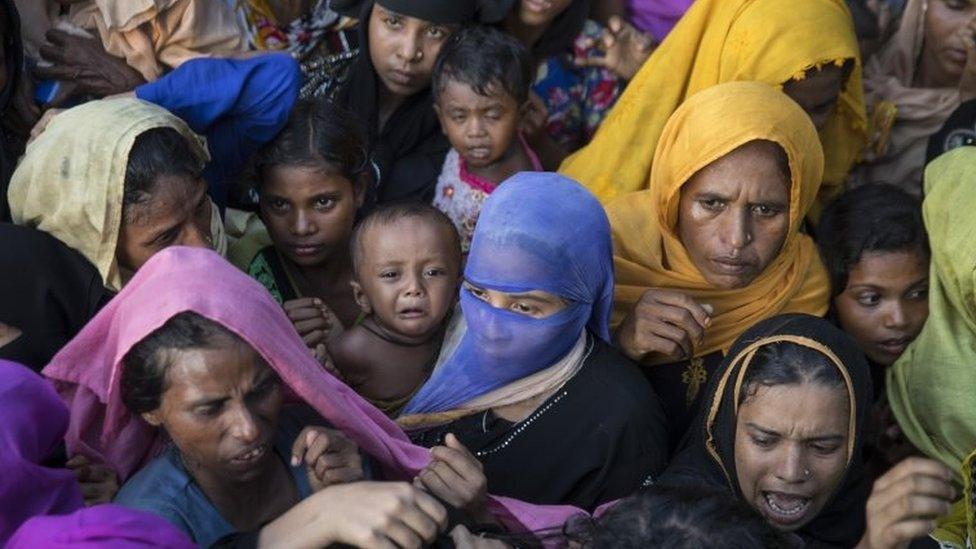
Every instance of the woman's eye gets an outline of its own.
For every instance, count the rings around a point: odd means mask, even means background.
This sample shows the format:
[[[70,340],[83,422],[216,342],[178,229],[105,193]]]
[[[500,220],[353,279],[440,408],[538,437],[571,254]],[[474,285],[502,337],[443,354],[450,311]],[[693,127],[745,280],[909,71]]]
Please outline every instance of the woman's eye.
[[[819,444],[815,444],[811,447],[818,453],[824,455],[830,455],[836,452],[839,448],[839,446],[834,444],[828,445]]]
[[[517,302],[512,305],[512,309],[516,312],[527,315],[533,315],[537,310],[532,306],[521,302]]]
[[[964,0],[945,0],[944,2],[947,7],[953,10],[960,11],[965,9],[969,6],[969,2]]]
[[[440,39],[446,36],[448,32],[444,28],[438,27],[430,27],[428,30],[428,35],[434,38]]]
[[[485,291],[470,286],[466,286],[467,291],[473,296],[483,301],[487,301],[487,295]]]
[[[199,415],[207,417],[212,417],[218,415],[220,409],[220,405],[208,405],[196,409],[195,412]]]
[[[769,217],[773,216],[778,213],[776,209],[769,205],[765,204],[759,204],[753,207],[753,211],[758,215],[762,217]]]
[[[173,242],[176,238],[178,231],[176,230],[171,230],[162,234],[155,240],[154,244],[161,246],[166,246]]]
[[[445,270],[438,268],[431,268],[433,269],[429,269],[425,272],[425,276],[429,277],[433,277],[442,276],[445,274]]]
[[[325,209],[330,209],[335,205],[336,201],[331,198],[317,198],[314,203],[316,208]]]
[[[288,206],[287,202],[283,200],[279,199],[272,199],[268,201],[268,205],[270,209],[276,211],[281,212],[286,210]]]
[[[772,446],[775,441],[773,438],[765,437],[757,437],[753,436],[752,439],[753,444],[761,448],[768,448]]]
[[[717,199],[705,199],[699,201],[702,207],[708,210],[713,211],[717,211],[721,209],[723,205],[722,201]]]
[[[384,21],[386,25],[392,28],[397,28],[401,26],[402,22],[401,18],[394,16],[388,16]]]
[[[861,305],[871,307],[876,305],[880,303],[881,299],[880,295],[875,293],[866,293],[864,294],[860,294],[857,298],[857,300]]]

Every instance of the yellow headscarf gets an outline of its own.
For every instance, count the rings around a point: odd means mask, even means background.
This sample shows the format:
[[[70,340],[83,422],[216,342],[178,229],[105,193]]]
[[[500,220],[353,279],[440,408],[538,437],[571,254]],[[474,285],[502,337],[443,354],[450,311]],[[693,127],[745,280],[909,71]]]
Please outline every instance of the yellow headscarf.
[[[606,206],[613,232],[616,278],[613,324],[617,326],[648,288],[676,289],[715,309],[702,346],[694,351],[697,356],[727,350],[737,337],[758,321],[782,313],[794,312],[822,315],[828,310],[829,281],[812,239],[799,231],[802,221],[817,195],[822,175],[823,155],[816,131],[807,114],[794,102],[765,83],[737,82],[714,86],[690,98],[673,115],[662,133],[655,155],[649,189],[621,196]],[[776,142],[787,152],[791,174],[789,233],[779,254],[750,286],[726,291],[712,287],[694,265],[676,233],[681,188],[697,171],[754,139]]]
[[[821,136],[827,164],[824,175],[825,195],[838,194],[853,164],[866,142],[866,117],[863,99],[859,51],[850,14],[843,0],[696,0],[687,13],[639,71],[588,146],[565,160],[559,171],[580,182],[606,203],[619,194],[645,189],[649,186],[652,161],[662,131],[671,114],[689,97],[716,84],[735,81],[757,81],[780,87],[789,80],[802,78],[808,69],[854,60],[854,67],[841,94],[835,113],[824,128]],[[722,113],[710,122],[714,125],[726,125],[735,113]]]
[[[153,128],[170,127],[185,136],[195,155],[203,162],[209,161],[205,140],[191,131],[183,121],[160,107],[137,99],[112,99],[89,102],[57,115],[38,139],[29,145],[25,155],[12,177],[8,192],[12,219],[16,224],[29,226],[51,234],[86,257],[99,270],[107,288],[117,292],[122,286],[122,275],[115,257],[122,221],[124,182],[129,153],[137,136]],[[213,206],[211,233],[218,252],[226,252],[226,242],[218,210]]]
[[[961,147],[944,154],[929,164],[924,176],[926,193],[923,205],[923,214],[932,252],[929,289],[929,316],[920,334],[887,373],[887,392],[891,408],[900,427],[910,441],[925,454],[942,462],[954,471],[958,471],[961,463],[976,447],[976,215],[976,195],[971,184],[976,173],[976,148]]]

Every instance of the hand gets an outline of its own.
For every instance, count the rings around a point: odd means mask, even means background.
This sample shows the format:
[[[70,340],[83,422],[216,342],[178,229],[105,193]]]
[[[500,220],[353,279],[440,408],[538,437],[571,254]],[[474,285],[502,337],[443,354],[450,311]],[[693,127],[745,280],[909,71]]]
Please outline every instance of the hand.
[[[284,310],[307,346],[317,358],[326,358],[325,345],[330,339],[342,332],[342,326],[336,315],[318,298],[300,298],[283,303]]]
[[[364,478],[361,455],[358,446],[341,432],[317,426],[310,426],[303,429],[293,444],[291,466],[297,466],[305,462],[307,472],[312,489],[317,492],[331,485],[360,481]]]
[[[74,35],[59,29],[52,29],[45,34],[48,42],[40,47],[41,58],[50,62],[51,66],[35,68],[34,73],[37,78],[62,81],[66,86],[53,103],[60,104],[75,96],[88,94],[102,97],[129,91],[146,82],[141,74],[127,64],[125,60],[114,56],[105,51],[100,41]]]
[[[651,289],[645,292],[629,314],[618,328],[615,334],[618,346],[631,359],[639,362],[648,359],[653,363],[666,363],[693,358],[695,346],[700,346],[704,341],[705,331],[710,324],[711,306],[699,304],[685,294],[675,291]]]
[[[74,472],[78,480],[86,506],[109,503],[113,500],[119,489],[118,479],[114,472],[106,466],[101,464],[93,464],[87,457],[80,455],[76,455],[67,461],[66,467]]]
[[[447,513],[443,506],[428,494],[405,483],[377,482],[359,482],[331,486],[307,498],[260,531],[258,547],[276,547],[313,548],[339,543],[370,549],[420,548],[423,544],[433,542],[447,524]]]
[[[967,60],[960,78],[959,87],[960,99],[962,103],[976,98],[976,17],[966,25],[959,32],[967,54]]]
[[[951,483],[951,471],[937,461],[914,457],[902,462],[876,481],[867,504],[867,529],[857,549],[905,549],[913,539],[925,536],[936,527],[935,518],[947,514],[956,495]]]
[[[624,19],[618,16],[611,16],[597,45],[604,55],[585,57],[576,57],[573,62],[579,67],[598,67],[610,70],[622,79],[629,80],[633,78],[644,63],[654,50],[654,42],[651,36],[640,31]]]
[[[494,521],[487,512],[487,482],[481,462],[463,446],[453,434],[448,434],[445,439],[445,446],[437,446],[431,449],[432,462],[418,474],[414,481],[414,485],[435,495],[452,506],[466,511],[476,520],[490,522]]]

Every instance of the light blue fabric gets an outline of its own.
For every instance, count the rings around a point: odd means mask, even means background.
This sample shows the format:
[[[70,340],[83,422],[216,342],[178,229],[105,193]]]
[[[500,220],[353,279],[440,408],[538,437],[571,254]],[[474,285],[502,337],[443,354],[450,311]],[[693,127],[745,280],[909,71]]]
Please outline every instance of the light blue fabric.
[[[609,223],[602,207],[592,194],[576,182],[555,173],[523,172],[502,183],[485,202],[474,233],[465,271],[465,279],[481,288],[516,293],[540,290],[557,295],[570,303],[564,310],[543,319],[537,319],[492,307],[462,287],[460,301],[467,330],[451,357],[435,371],[431,378],[405,408],[404,414],[431,413],[453,409],[481,395],[549,367],[566,355],[586,328],[608,342],[613,290],[612,242]]]
[[[115,498],[115,503],[131,508],[148,511],[164,518],[188,535],[199,547],[208,547],[225,536],[236,533],[237,529],[227,522],[188,473],[176,448],[171,445],[166,451],[137,473],[124,484]],[[324,425],[324,421],[307,408],[295,406],[282,409],[275,445],[275,453],[289,468],[302,500],[312,493],[304,465],[290,467],[291,446],[304,427],[311,424]]]

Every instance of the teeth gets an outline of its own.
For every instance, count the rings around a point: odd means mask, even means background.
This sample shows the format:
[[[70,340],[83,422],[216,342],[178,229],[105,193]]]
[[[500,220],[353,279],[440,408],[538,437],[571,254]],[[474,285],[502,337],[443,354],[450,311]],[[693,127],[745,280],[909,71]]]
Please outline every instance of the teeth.
[[[258,457],[264,453],[265,446],[262,445],[247,453],[239,457],[238,460],[243,461],[247,461]]]
[[[786,507],[784,507],[777,503],[778,498],[774,498],[771,494],[765,494],[765,498],[767,503],[771,509],[780,514],[788,516],[793,516],[799,514],[807,506],[807,500],[800,498],[786,497],[787,500],[791,500],[795,503]]]

